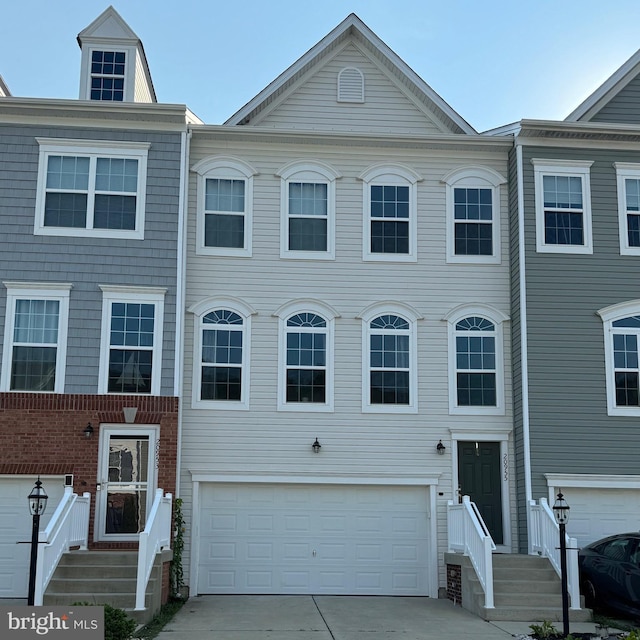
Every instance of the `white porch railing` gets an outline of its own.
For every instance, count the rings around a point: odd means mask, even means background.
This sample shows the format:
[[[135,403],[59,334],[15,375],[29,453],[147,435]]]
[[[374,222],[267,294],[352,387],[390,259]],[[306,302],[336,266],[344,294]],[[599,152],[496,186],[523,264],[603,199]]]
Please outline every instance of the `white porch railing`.
[[[541,498],[538,505],[534,500],[529,501],[529,519],[530,553],[540,555],[549,559],[557,574],[561,577],[561,563],[559,545],[560,540],[559,527],[546,498]],[[570,608],[580,610],[580,604],[578,558],[577,540],[566,535],[567,559],[567,584],[570,601]]]
[[[163,548],[168,548],[170,544],[172,513],[172,494],[163,495],[163,489],[157,489],[154,501],[144,531],[140,533],[139,544],[135,610],[145,610],[145,595],[147,586],[156,556]]]
[[[44,531],[39,532],[39,542],[40,546],[37,557],[35,590],[34,595],[34,606],[42,606],[44,593],[63,554],[74,546],[78,546],[82,549],[86,549],[88,540],[90,502],[90,493],[84,493],[81,497],[72,492],[72,487],[65,487],[65,492],[48,525]]]
[[[448,502],[447,516],[448,522],[448,544],[450,552],[460,552],[469,557],[485,595],[485,608],[494,608],[492,552],[496,548],[487,528],[480,515],[475,503],[471,502],[469,496],[462,496],[462,503],[457,504],[452,501]]]

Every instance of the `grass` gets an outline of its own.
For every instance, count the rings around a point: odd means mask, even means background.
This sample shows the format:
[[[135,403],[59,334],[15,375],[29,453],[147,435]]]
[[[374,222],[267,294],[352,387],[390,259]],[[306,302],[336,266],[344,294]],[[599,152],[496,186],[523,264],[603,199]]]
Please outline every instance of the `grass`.
[[[612,618],[603,614],[594,612],[593,619],[596,624],[628,632],[635,630],[637,630],[640,625],[639,623],[628,620],[621,620],[616,618]]]
[[[149,623],[144,626],[137,632],[135,637],[144,640],[151,640],[157,636],[167,623],[169,623],[186,602],[184,599],[172,599],[163,606],[159,612]]]

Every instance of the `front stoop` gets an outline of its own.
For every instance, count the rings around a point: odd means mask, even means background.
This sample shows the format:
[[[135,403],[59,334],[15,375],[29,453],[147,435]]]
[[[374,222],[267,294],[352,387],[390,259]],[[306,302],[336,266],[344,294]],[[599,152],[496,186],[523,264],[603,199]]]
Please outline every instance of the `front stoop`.
[[[136,580],[138,557],[137,552],[105,551],[71,551],[63,555],[44,594],[43,604],[49,606],[67,605],[77,602],[87,602],[91,604],[108,604],[115,608],[123,609],[140,624],[148,623],[161,608],[162,590],[162,573],[163,553],[157,556],[146,591],[145,610],[135,611]]]
[[[459,554],[445,554],[445,562],[449,565],[461,565],[462,582],[461,587],[463,607],[486,620],[505,621],[544,621],[557,622],[562,621],[561,581],[554,569],[546,558],[521,554],[496,554],[492,555],[494,574],[494,609],[484,608],[484,593],[468,558]],[[569,610],[569,617],[571,622],[588,622],[592,620],[592,612],[584,608],[580,610]]]

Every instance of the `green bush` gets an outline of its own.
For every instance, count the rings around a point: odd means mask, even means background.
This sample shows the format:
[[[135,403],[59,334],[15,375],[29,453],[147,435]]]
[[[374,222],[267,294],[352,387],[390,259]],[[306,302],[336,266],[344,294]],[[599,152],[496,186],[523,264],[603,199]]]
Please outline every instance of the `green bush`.
[[[107,604],[100,604],[94,605],[88,602],[75,602],[71,606],[102,606],[104,609],[104,618],[105,640],[130,640],[137,627],[137,623],[133,619],[128,616],[124,610],[113,607]]]

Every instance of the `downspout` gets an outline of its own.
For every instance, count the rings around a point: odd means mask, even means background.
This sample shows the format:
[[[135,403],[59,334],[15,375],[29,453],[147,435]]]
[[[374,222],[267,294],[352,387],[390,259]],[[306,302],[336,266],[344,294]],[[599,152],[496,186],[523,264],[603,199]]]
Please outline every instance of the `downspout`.
[[[515,144],[516,148],[517,178],[518,216],[519,288],[520,320],[521,378],[522,410],[523,449],[524,463],[525,503],[527,522],[528,553],[532,553],[531,540],[531,521],[529,511],[529,503],[532,499],[531,464],[529,406],[528,355],[527,304],[526,293],[525,252],[525,227],[524,204],[523,163],[522,145],[516,139]]]
[[[192,133],[188,128],[181,133],[181,153],[178,232],[177,243],[176,310],[176,329],[174,371],[174,396],[178,396],[178,417],[176,475],[176,485],[175,498],[180,497],[181,460],[182,440],[182,418],[183,414],[182,403],[183,398],[184,342],[185,287],[186,277],[186,232],[188,201],[188,170],[190,142]]]

